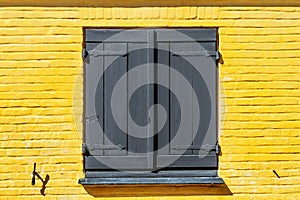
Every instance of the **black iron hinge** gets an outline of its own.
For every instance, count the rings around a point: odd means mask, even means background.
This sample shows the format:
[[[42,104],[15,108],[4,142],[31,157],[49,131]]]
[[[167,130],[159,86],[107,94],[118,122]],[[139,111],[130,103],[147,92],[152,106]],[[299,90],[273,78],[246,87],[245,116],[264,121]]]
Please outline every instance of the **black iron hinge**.
[[[217,49],[216,54],[216,59],[217,63],[220,61],[221,55],[219,51]]]
[[[85,59],[88,55],[88,53],[86,49],[84,48],[83,47],[82,54],[82,59],[85,60]]]
[[[216,152],[216,155],[220,155],[221,149],[219,144],[217,143],[215,148]]]
[[[82,146],[82,153],[85,155],[90,155],[90,151],[99,150],[121,150],[119,151],[126,149],[126,147],[120,144],[118,145],[110,145],[94,144],[89,144],[83,143]]]

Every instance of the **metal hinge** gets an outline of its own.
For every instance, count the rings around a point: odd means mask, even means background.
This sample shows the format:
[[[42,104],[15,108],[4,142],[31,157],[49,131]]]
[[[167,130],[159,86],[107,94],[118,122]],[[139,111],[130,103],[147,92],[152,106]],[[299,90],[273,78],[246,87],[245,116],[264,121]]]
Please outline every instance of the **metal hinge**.
[[[82,59],[85,60],[85,59],[88,55],[88,53],[86,49],[84,48],[83,47],[82,54]]]
[[[91,50],[87,51],[84,47],[82,54],[82,58],[85,59],[88,55],[91,56],[95,57],[102,56],[120,56],[124,57],[128,55],[129,54],[125,51],[103,51],[96,49]]]
[[[213,150],[214,150],[215,146],[216,145],[204,144],[202,145],[195,145],[185,146],[181,146],[179,145],[172,148],[174,150],[198,150],[202,151],[209,152]]]
[[[220,147],[218,143],[215,145],[205,144],[201,145],[197,145],[183,146],[177,145],[179,146],[172,147],[173,150],[198,150],[207,152],[211,152],[211,151],[215,150],[217,156],[218,155],[220,154]]]
[[[221,55],[219,51],[217,49],[216,54],[216,60],[218,63],[221,57]]]
[[[217,143],[215,148],[216,152],[216,155],[220,155],[220,153],[221,149],[219,144]]]
[[[207,56],[205,57],[216,56],[217,54],[217,52],[215,51],[198,51],[194,52],[175,52],[171,55],[174,56]]]
[[[221,57],[221,55],[219,51],[218,50],[216,51],[206,51],[190,52],[176,52],[172,53],[172,56],[178,56],[176,57],[181,56],[207,56],[205,57],[215,56],[216,58],[216,60],[218,63]]]
[[[122,144],[116,145],[110,145],[94,144],[89,144],[83,143],[82,146],[82,153],[84,154],[88,154],[91,152],[89,151],[98,150],[122,150],[126,149],[126,147],[121,145]]]
[[[94,115],[86,117],[85,116],[86,122],[91,122],[96,120],[97,122],[99,120],[100,116],[101,115]]]

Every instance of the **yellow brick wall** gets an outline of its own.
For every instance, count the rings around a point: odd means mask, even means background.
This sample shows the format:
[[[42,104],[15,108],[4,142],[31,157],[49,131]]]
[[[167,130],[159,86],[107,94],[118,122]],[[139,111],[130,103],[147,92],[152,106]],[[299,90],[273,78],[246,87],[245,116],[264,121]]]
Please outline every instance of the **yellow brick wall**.
[[[141,1],[111,2],[105,1],[103,5],[87,1],[74,1],[74,7],[70,1],[47,2],[31,0],[19,1],[4,1],[0,3],[0,176],[0,199],[93,199],[77,181],[84,176],[82,167],[81,142],[82,126],[81,122],[82,106],[82,64],[81,53],[83,38],[83,27],[219,27],[219,41],[224,63],[219,65],[220,77],[220,111],[220,141],[222,152],[219,164],[219,173],[226,183],[233,195],[185,196],[153,196],[135,197],[135,193],[109,199],[173,199],[294,199],[300,199],[300,49],[300,7],[296,6],[250,5],[249,1],[237,1],[247,6],[229,6],[229,1],[213,1],[211,6],[203,6],[195,1],[173,1],[145,3]],[[31,174],[34,161],[37,162],[37,170],[43,176],[50,174],[50,180],[47,185],[45,198],[40,194],[41,184],[38,180],[36,186],[31,186]],[[282,178],[278,179],[271,170],[276,170]],[[222,2],[228,6],[218,6],[218,2]],[[295,5],[298,1],[285,1]]]

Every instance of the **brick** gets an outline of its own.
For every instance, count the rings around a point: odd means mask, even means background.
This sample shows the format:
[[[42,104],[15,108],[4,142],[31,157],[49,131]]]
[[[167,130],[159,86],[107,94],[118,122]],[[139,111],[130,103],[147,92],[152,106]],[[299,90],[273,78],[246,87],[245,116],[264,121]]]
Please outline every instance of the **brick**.
[[[299,47],[300,43],[298,42],[269,42],[267,46],[265,43],[242,43],[236,42],[226,43],[226,40],[224,40],[224,42],[220,43],[220,49],[223,50],[272,50],[298,50],[300,49]]]
[[[243,113],[282,113],[291,112],[291,113],[300,111],[300,106],[297,105],[293,106],[285,105],[282,105],[278,106],[226,106],[226,112]],[[294,123],[297,125],[298,122],[291,122]],[[272,123],[275,125],[276,125],[276,123]],[[273,127],[268,127],[271,128],[275,128]]]
[[[252,147],[261,146],[276,146],[280,145],[284,146],[295,145],[299,145],[300,143],[300,139],[296,137],[283,137],[285,136],[279,137],[275,137],[269,136],[271,137],[264,136],[266,137],[244,137],[234,138],[230,137],[222,138],[222,145],[227,146],[232,146],[233,144],[237,146],[248,146],[250,142],[254,146]]]
[[[237,98],[246,97],[299,97],[300,95],[298,91],[296,90],[288,90],[289,87],[290,88],[296,88],[292,85],[291,87],[284,86],[284,87],[288,89],[283,90],[279,89],[281,88],[275,89],[277,88],[273,86],[270,88],[258,88],[261,90],[257,90],[257,86],[256,89],[251,87],[247,88],[242,89],[244,90],[230,89],[228,85],[228,88],[226,88],[225,95],[227,97],[239,97]],[[223,88],[226,86],[222,86]]]
[[[256,66],[249,66],[245,67],[237,66],[229,66],[223,65],[221,69],[220,68],[222,75],[229,74],[281,74],[285,75],[288,74],[292,74],[299,73],[300,69],[298,66],[290,66],[285,68],[278,66],[266,66],[257,68]]]
[[[78,28],[58,27],[57,27],[54,29],[50,27],[24,27],[20,28],[12,27],[4,27],[6,28],[0,27],[0,35],[3,36],[7,35],[8,36],[13,36],[17,35],[21,36],[28,35],[36,35],[34,36],[41,35],[81,35],[82,33],[82,29]],[[62,48],[64,47],[61,44]]]
[[[284,152],[284,154],[293,154],[300,153],[299,146],[295,145],[290,145],[285,146],[281,145],[271,145],[273,146],[267,145],[269,146],[255,146],[251,147],[247,146],[233,146],[235,147],[230,146],[226,146],[226,148],[223,148],[222,153],[227,154],[241,154],[239,153],[248,154],[262,154],[266,153],[275,154],[279,154]],[[225,143],[226,145],[226,141],[224,141]]]
[[[264,37],[258,34],[256,35],[250,35],[252,36],[244,35],[227,35],[221,36],[221,40],[225,40],[227,42],[232,42],[249,43],[253,43],[251,42],[259,43],[286,42],[299,42],[300,40],[300,36],[296,35],[268,35],[268,37]],[[251,54],[250,55],[251,57]]]
[[[7,59],[14,60],[39,60],[44,59],[42,60],[55,59],[66,59],[64,60],[73,59],[77,60],[81,59],[81,55],[76,52],[63,52],[65,53],[59,52],[44,52],[26,53],[28,52],[17,53],[9,52],[11,53],[0,54],[0,60],[9,60]]]
[[[262,114],[250,113],[252,114],[246,113],[233,113],[226,115],[226,121],[250,121],[248,120],[255,121],[275,121],[290,120],[288,121],[295,120],[299,120],[300,118],[300,113],[277,113],[276,115],[272,114]],[[250,105],[257,104],[257,105],[261,104],[265,104],[270,105],[270,102],[269,104],[266,102],[261,103],[263,101],[261,100],[256,101],[260,103],[253,103],[254,102],[250,100],[249,102],[246,99],[245,103],[240,103],[246,105]],[[283,101],[286,101],[286,98],[285,100],[281,100],[280,98],[280,102],[276,102],[272,103],[275,105],[286,104],[281,102]],[[226,101],[226,105],[230,105],[229,100],[228,98]],[[235,104],[238,105],[239,103],[238,104],[236,100]],[[248,103],[250,102],[252,102],[252,103]],[[293,99],[295,98],[290,98]]]
[[[14,18],[21,19],[36,19],[34,18],[43,19],[49,19],[53,18],[54,19],[70,19],[79,18],[80,15],[79,14],[77,11],[73,11],[61,12],[47,10],[35,10],[33,13],[32,10],[28,10],[28,11],[19,12],[13,11],[1,11],[0,14],[0,19],[16,19]]]
[[[245,76],[249,76],[243,79],[250,79],[250,80],[236,80],[233,78],[226,76],[221,79],[223,80],[222,87],[227,91],[234,89],[241,89],[245,90],[258,89],[276,89],[281,90],[285,89],[286,90],[299,88],[299,82],[297,81],[277,81],[267,80],[269,81],[264,80],[258,81],[260,80],[255,81],[251,81],[251,80],[251,78],[247,78],[250,76],[248,75]],[[263,76],[262,74],[261,78],[267,77],[267,75]],[[255,78],[256,75],[251,76]],[[241,76],[238,78],[242,79]],[[267,94],[264,95],[267,96]],[[281,75],[277,76],[278,77]],[[271,79],[273,78],[268,78]],[[286,91],[281,91],[284,92]]]
[[[300,132],[296,129],[274,129],[270,128],[272,129],[264,129],[263,131],[259,130],[222,130],[222,138],[230,137],[241,138],[239,137],[252,138],[258,138],[266,136],[272,136],[276,137],[278,136],[289,137],[293,138],[299,136],[300,136]],[[247,114],[249,113],[239,113],[239,115],[242,115]],[[265,115],[263,114],[253,114],[256,115]],[[281,114],[280,112],[279,115]]]
[[[82,37],[77,35],[56,35],[55,37],[51,36],[35,36],[29,35],[31,36],[0,36],[0,44],[45,44],[52,44],[50,43],[56,44],[75,43],[79,44],[80,43],[82,42]]]
[[[263,28],[243,28],[231,27],[227,27],[219,30],[220,35],[291,35],[296,34],[300,32],[300,28],[298,27],[287,27],[283,29],[279,27],[280,28],[267,28],[269,27]]]

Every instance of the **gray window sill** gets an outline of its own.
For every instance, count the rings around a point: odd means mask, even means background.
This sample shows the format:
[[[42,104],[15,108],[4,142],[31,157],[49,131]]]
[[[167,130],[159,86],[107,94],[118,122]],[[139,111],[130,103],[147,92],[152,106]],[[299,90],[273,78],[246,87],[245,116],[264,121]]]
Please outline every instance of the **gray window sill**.
[[[79,184],[86,185],[130,185],[157,184],[224,184],[224,182],[222,178],[218,177],[131,177],[133,178],[126,177],[122,177],[116,178],[118,177],[110,178],[85,178],[79,179]]]

